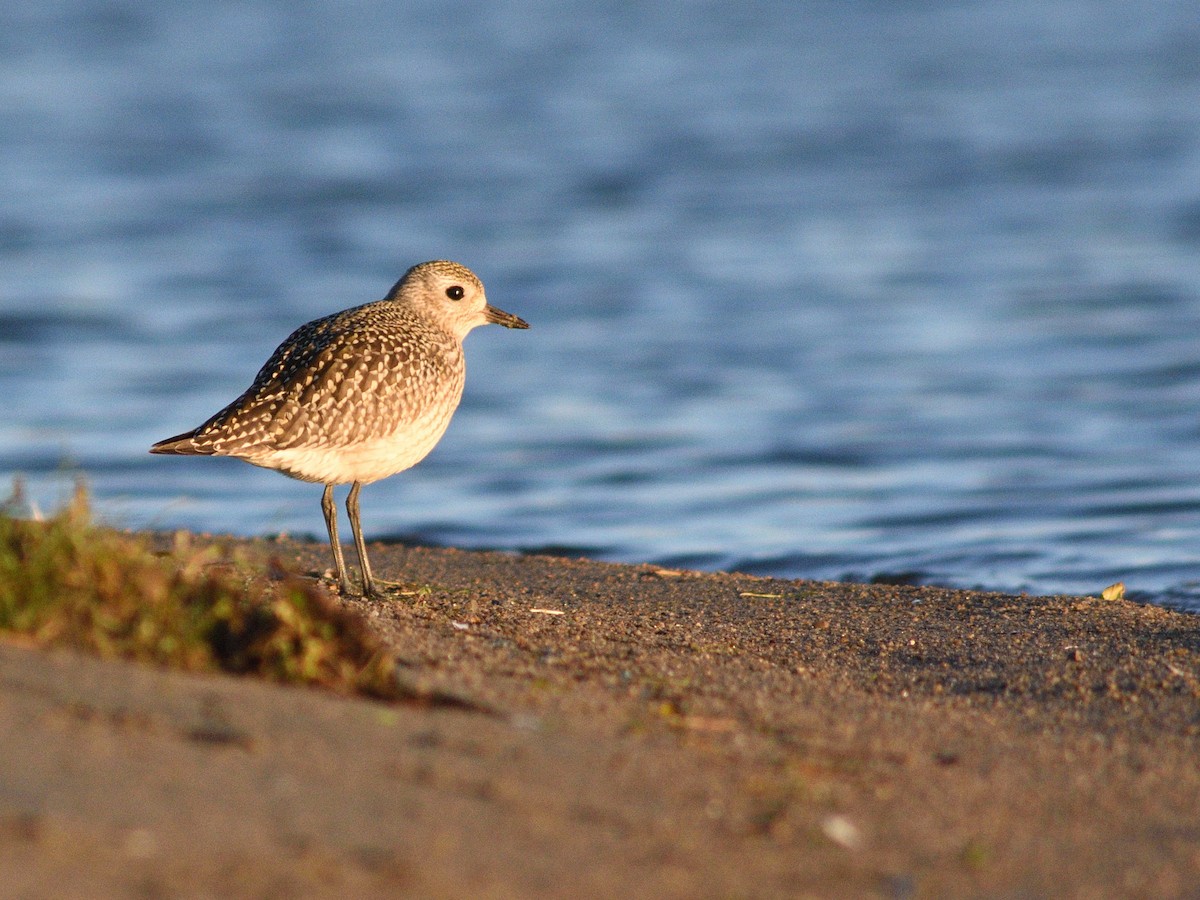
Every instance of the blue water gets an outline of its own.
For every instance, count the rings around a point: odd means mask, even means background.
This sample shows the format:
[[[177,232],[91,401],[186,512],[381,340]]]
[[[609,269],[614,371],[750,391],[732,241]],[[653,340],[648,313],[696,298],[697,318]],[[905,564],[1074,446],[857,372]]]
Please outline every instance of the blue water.
[[[1135,596],[1200,610],[1200,20],[1193,5],[1169,0],[942,2],[561,3],[171,3],[55,0],[0,8],[0,480],[23,474],[34,506],[52,508],[82,471],[106,520],[130,527],[321,534],[318,489],[230,460],[152,458],[149,443],[197,424],[241,391],[280,339],[305,320],[380,296],[413,261],[458,258],[482,275],[492,302],[531,321],[530,332],[478,329],[468,340],[468,392],[447,437],[422,465],[363,492],[368,534],[479,547],[564,550],[605,558],[818,578],[883,579],[1037,592],[1094,592],[1121,579]]]

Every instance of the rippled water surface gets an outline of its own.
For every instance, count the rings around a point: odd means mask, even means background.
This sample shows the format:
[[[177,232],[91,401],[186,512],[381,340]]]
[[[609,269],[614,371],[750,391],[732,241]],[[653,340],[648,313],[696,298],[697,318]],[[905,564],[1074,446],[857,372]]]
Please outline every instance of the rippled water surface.
[[[1138,596],[1200,609],[1200,22],[1190,4],[1171,2],[822,3],[672,4],[639,10],[623,3],[386,4],[101,3],[8,4],[0,22],[0,477],[24,474],[35,504],[50,508],[82,470],[106,519],[133,527],[322,533],[318,489],[230,460],[152,458],[149,443],[197,424],[241,391],[276,344],[302,321],[380,296],[411,262],[442,256],[466,262],[484,278],[492,302],[531,321],[528,333],[483,328],[470,335],[468,392],[445,440],[420,467],[364,491],[364,517],[371,535],[511,549],[557,548],[605,558],[833,579],[880,578],[1014,590],[1094,592],[1120,579]]]

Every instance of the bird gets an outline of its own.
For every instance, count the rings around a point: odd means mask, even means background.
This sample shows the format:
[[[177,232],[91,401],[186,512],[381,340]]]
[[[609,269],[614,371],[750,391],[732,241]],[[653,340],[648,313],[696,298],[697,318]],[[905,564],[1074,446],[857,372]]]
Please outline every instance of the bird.
[[[303,481],[323,484],[322,507],[341,595],[353,594],[338,534],[334,485],[351,484],[345,505],[361,570],[363,598],[377,600],[383,597],[372,575],[361,528],[359,496],[361,487],[408,469],[423,459],[441,439],[461,398],[465,381],[464,338],[475,327],[490,323],[525,330],[529,323],[488,303],[482,282],[468,267],[446,260],[434,260],[412,266],[381,300],[343,310],[303,324],[278,346],[248,387],[238,398],[194,429],[154,443],[150,453],[234,457]]]

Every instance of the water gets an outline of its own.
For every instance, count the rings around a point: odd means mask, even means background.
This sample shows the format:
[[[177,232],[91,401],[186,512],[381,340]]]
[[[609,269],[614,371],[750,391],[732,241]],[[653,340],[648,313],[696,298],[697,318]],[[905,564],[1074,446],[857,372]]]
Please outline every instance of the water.
[[[462,260],[483,276],[492,302],[531,321],[530,332],[479,329],[468,339],[468,394],[445,440],[424,464],[363,493],[368,533],[473,547],[567,550],[603,558],[831,579],[890,579],[1005,590],[1094,592],[1119,579],[1138,597],[1200,610],[1200,19],[1185,2],[795,3],[673,4],[639,10],[622,3],[385,4],[107,3],[63,0],[0,10],[0,480],[23,473],[35,503],[50,508],[82,471],[106,520],[133,527],[320,534],[319,490],[234,461],[164,459],[146,454],[150,442],[196,425],[242,390],[277,342],[302,321],[379,296],[410,263],[439,256]]]

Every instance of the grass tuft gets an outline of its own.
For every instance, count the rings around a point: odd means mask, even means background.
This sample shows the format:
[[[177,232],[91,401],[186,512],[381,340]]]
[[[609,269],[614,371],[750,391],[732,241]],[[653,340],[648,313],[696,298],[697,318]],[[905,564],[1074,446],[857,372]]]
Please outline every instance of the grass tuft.
[[[410,696],[398,683],[394,658],[358,617],[338,607],[311,583],[283,571],[271,579],[251,579],[246,562],[216,548],[196,550],[179,540],[170,554],[154,554],[143,538],[92,525],[85,491],[80,486],[69,506],[43,523],[13,516],[15,502],[0,505],[0,631],[18,635],[39,647],[67,646],[111,658],[123,658],[192,671],[219,671],[258,676],[285,683],[317,685],[335,691],[393,700]]]

